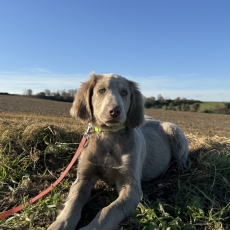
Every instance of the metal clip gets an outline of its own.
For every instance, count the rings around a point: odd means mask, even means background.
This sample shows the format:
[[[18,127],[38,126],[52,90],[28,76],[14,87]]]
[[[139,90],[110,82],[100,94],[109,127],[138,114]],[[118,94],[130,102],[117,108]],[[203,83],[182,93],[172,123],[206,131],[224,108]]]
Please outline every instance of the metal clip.
[[[89,122],[86,132],[85,131],[84,136],[89,136],[89,131],[91,130],[92,126],[91,122],[90,124]]]

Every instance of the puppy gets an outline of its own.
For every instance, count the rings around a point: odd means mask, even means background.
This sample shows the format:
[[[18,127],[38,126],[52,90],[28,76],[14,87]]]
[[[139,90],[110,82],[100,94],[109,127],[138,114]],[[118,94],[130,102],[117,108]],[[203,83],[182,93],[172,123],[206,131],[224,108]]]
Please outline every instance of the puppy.
[[[183,133],[175,124],[157,121],[150,117],[144,116],[144,108],[143,97],[138,88],[137,84],[122,77],[115,74],[108,74],[96,75],[93,73],[88,81],[82,84],[81,88],[77,92],[70,112],[73,117],[76,117],[86,124],[90,122],[93,127],[87,145],[83,150],[79,159],[77,177],[71,188],[66,202],[64,208],[53,224],[49,228],[49,230],[74,230],[76,227],[81,217],[81,211],[84,205],[90,197],[91,191],[98,180],[101,179],[110,185],[114,185],[118,191],[119,195],[117,199],[108,206],[103,208],[89,224],[80,230],[111,230],[116,228],[122,220],[129,216],[132,211],[136,208],[142,196],[141,181],[146,181],[151,180],[161,175],[168,167],[172,159],[179,161],[185,166],[188,154],[188,143]]]

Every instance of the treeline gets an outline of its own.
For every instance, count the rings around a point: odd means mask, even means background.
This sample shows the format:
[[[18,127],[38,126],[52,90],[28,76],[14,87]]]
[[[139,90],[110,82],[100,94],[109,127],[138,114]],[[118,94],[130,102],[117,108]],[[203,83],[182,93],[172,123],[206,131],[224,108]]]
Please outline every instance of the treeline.
[[[45,90],[36,94],[33,94],[33,91],[30,89],[28,89],[24,91],[24,95],[29,96],[30,96],[42,99],[54,100],[58,101],[73,102],[75,94],[76,94],[77,90],[75,89],[64,90],[52,91],[48,89]]]
[[[170,110],[185,111],[198,112],[200,109],[200,105],[205,102],[202,102],[198,100],[194,100],[183,98],[178,97],[174,100],[170,99],[165,99],[162,95],[158,95],[157,99],[154,97],[145,98],[145,108],[150,108],[159,109]],[[218,104],[213,108],[212,109],[208,109],[202,110],[202,112],[207,113],[226,114],[230,114],[230,103],[223,103],[222,105]]]
[[[0,95],[11,95],[9,93],[5,92],[0,92]]]
[[[204,102],[198,101],[200,100],[195,100],[183,98],[178,97],[174,99],[169,99],[165,98],[161,95],[158,95],[157,98],[153,97],[145,97],[145,108],[161,109],[168,110],[186,111],[197,112],[200,110],[200,105]],[[45,90],[34,95],[32,89],[26,89],[23,94],[27,96],[39,98],[44,99],[54,100],[58,101],[73,102],[77,89],[64,90],[52,91],[48,89]],[[207,109],[201,112],[208,113],[229,114],[230,114],[230,103],[224,103],[223,107],[218,105],[216,107],[211,109]],[[0,93],[4,95],[8,95],[8,93]]]
[[[171,99],[165,99],[162,95],[158,95],[157,99],[154,97],[145,98],[145,108],[149,108],[162,109],[169,110],[188,111],[192,111],[196,112],[199,110],[201,101],[188,99],[184,98],[177,97],[177,98],[173,100]]]

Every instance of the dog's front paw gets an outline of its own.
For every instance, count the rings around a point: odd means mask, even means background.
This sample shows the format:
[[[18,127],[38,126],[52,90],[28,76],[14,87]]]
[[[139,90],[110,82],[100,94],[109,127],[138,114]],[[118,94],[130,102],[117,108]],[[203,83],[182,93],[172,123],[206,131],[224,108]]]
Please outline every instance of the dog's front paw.
[[[60,221],[56,220],[55,222],[51,224],[47,230],[75,230],[75,227],[77,226],[74,226],[70,223],[66,221]]]

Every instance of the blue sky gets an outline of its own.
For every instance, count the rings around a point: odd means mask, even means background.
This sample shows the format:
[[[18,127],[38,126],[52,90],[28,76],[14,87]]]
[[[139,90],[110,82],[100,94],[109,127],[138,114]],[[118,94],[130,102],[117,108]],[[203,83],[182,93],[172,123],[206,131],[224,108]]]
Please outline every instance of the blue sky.
[[[114,1],[102,0],[70,0],[66,1],[56,0],[0,0],[0,92],[16,93],[21,94],[27,89],[31,88],[35,94],[48,88],[53,91],[58,90],[79,88],[81,82],[87,79],[90,72],[103,73],[116,73],[139,83],[142,92],[146,97],[161,95],[167,98],[185,97],[189,99],[197,99],[203,101],[230,101],[230,0],[222,0],[118,0]]]

